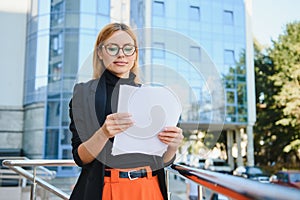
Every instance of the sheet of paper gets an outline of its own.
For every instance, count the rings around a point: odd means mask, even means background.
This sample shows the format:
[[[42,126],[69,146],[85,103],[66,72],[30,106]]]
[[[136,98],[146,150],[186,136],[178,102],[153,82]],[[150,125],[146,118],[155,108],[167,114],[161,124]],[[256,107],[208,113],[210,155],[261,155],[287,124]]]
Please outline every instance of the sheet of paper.
[[[127,112],[132,114],[132,118],[135,123],[134,126],[121,133],[116,135],[113,143],[112,154],[116,155],[128,153],[143,153],[145,154],[162,156],[167,149],[167,145],[161,142],[158,138],[157,134],[166,126],[175,126],[178,122],[182,109],[181,103],[176,94],[166,87],[158,87],[148,86],[136,87],[125,85],[121,85],[120,88],[118,104],[118,112]]]

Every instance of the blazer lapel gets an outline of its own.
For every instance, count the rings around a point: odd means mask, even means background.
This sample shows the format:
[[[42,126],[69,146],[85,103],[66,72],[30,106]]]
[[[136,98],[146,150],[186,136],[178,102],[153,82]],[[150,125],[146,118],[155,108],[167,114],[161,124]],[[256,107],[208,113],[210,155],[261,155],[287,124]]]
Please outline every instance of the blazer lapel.
[[[105,120],[105,116],[106,102],[107,98],[106,93],[106,87],[105,76],[101,76],[97,85],[97,86],[94,99],[95,101],[93,105],[95,110],[96,110],[97,120],[98,118],[98,123],[102,126]]]
[[[94,81],[90,86],[90,90],[88,94],[88,111],[90,116],[91,124],[94,130],[97,130],[100,126],[98,119],[97,121],[98,116],[97,111],[95,108],[95,96],[97,88],[97,86],[99,82],[99,79],[98,81]]]

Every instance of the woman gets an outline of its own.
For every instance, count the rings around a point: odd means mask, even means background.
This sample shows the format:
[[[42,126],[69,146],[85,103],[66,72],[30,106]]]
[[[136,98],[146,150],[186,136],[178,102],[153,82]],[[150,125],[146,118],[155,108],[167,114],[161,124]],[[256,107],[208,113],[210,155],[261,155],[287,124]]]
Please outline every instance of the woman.
[[[165,181],[164,167],[171,164],[174,161],[176,152],[182,141],[183,137],[181,128],[175,127],[167,127],[161,132],[158,135],[159,140],[168,145],[167,150],[162,157],[135,153],[112,156],[111,151],[114,136],[133,126],[133,122],[129,113],[116,113],[119,87],[122,83],[138,87],[138,54],[137,41],[136,37],[132,31],[126,24],[114,23],[105,26],[99,34],[94,47],[93,64],[93,80],[75,85],[73,97],[70,103],[70,119],[71,117],[70,129],[72,133],[72,149],[74,160],[82,169],[81,173],[71,195],[70,199],[89,200],[106,200],[115,199],[152,200],[167,199],[167,193]]]

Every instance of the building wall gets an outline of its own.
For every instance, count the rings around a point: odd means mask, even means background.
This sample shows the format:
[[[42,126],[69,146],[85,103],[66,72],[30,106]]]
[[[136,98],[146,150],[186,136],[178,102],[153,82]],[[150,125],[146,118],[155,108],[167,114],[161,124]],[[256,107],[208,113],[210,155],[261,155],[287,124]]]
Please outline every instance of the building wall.
[[[23,110],[21,106],[19,108],[15,107],[5,106],[1,105],[0,110],[0,138],[1,136],[0,145],[0,149],[11,149],[20,150],[22,147],[23,124]]]
[[[45,142],[44,144],[45,138],[44,130],[45,126],[45,104],[43,103],[38,103],[34,104],[28,105],[24,107],[24,136],[22,142],[22,147],[25,155],[30,158],[35,159],[39,159],[43,158],[44,154]]]
[[[0,149],[13,149],[17,150],[22,148],[23,124],[23,89],[24,71],[26,28],[26,22],[28,1],[24,0],[11,0],[9,1],[2,1],[0,5],[0,25],[1,29],[0,46],[0,53],[1,57],[0,62],[0,91],[1,95],[0,102]]]
[[[0,66],[1,73],[0,74],[0,91],[2,91],[0,101],[0,105],[14,106],[18,107],[22,107],[23,103],[23,86],[24,72],[25,48],[26,24],[27,6],[26,1],[20,0],[13,0],[11,1],[5,1],[0,4],[0,19],[1,31],[0,44],[1,42],[0,51],[1,55]]]

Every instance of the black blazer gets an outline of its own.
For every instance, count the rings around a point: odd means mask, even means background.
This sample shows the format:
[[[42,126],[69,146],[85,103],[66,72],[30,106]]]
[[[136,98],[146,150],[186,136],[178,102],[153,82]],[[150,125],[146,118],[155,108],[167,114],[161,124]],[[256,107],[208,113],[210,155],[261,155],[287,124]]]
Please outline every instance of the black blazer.
[[[97,159],[90,163],[85,165],[82,162],[77,151],[80,144],[88,139],[101,127],[105,120],[105,116],[104,109],[95,109],[95,106],[105,108],[106,102],[106,84],[105,79],[102,75],[101,79],[92,80],[86,83],[76,84],[74,88],[73,97],[69,104],[69,113],[71,122],[69,127],[72,133],[72,151],[74,160],[78,166],[82,167],[82,169],[76,184],[71,194],[70,200],[102,200],[102,191],[104,183],[104,173],[105,165]],[[165,173],[164,168],[157,170],[160,189],[165,200],[167,200],[167,190],[165,180]],[[172,163],[175,159],[174,157],[171,162],[164,164],[166,166]],[[102,95],[96,95],[100,91]]]

